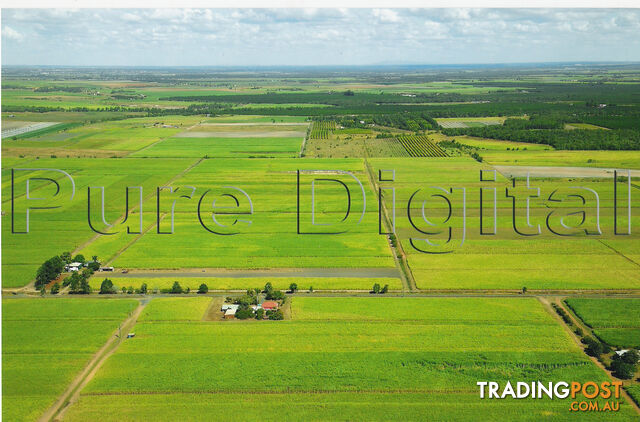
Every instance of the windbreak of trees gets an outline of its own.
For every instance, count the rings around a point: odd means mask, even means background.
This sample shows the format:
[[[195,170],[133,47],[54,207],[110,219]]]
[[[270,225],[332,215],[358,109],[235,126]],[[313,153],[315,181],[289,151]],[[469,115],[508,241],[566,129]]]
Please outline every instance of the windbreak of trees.
[[[339,125],[349,128],[356,128],[365,127],[370,124],[374,124],[380,126],[390,127],[413,131],[428,130],[435,129],[439,127],[436,121],[425,112],[402,112],[404,113],[384,114],[345,116],[341,118],[337,117]]]
[[[87,89],[83,87],[73,86],[65,86],[54,85],[50,86],[43,86],[33,89],[34,92],[64,92],[77,93],[81,93],[87,90]]]
[[[640,150],[640,133],[632,130],[588,130],[532,129],[520,129],[507,126],[488,126],[475,128],[455,129],[444,129],[443,133],[450,136],[470,135],[470,136],[512,141],[550,145],[557,149],[564,150]]]

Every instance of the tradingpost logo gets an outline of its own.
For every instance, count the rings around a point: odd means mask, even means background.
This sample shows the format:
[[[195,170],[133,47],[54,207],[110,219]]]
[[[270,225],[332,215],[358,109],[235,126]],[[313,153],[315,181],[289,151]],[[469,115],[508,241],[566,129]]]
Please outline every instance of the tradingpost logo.
[[[487,381],[480,381],[476,383],[479,388],[479,399],[570,399],[569,411],[576,412],[587,412],[591,411],[608,412],[615,412],[619,410],[621,402],[620,397],[622,382],[618,381],[597,383],[592,381],[586,382],[550,382],[546,383],[538,381],[530,382],[517,382],[513,384],[509,381],[503,385],[497,382]]]

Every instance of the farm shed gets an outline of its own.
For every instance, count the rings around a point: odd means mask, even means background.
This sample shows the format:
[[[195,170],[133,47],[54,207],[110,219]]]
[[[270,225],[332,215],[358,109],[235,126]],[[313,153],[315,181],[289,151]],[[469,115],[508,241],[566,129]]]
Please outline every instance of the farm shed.
[[[225,319],[235,319],[235,315],[237,310],[237,308],[230,308],[225,311],[224,316]]]
[[[235,313],[239,307],[239,305],[235,304],[223,304],[221,308],[221,311],[225,312],[229,310],[234,310]]]

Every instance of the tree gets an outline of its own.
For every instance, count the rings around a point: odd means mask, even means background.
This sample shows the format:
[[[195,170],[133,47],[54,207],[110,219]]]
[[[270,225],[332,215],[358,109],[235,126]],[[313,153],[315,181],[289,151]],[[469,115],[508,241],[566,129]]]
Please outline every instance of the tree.
[[[242,306],[236,311],[235,318],[240,319],[245,319],[252,318],[253,316],[253,310],[247,306],[248,307],[242,307]]]
[[[381,294],[383,294],[387,293],[389,288],[388,284],[385,284],[380,291]]]
[[[81,278],[78,273],[75,273],[71,275],[69,285],[70,289],[70,293],[76,293],[79,289]]]
[[[51,288],[50,293],[53,294],[58,294],[60,289],[60,285],[59,283],[55,283]]]
[[[380,284],[376,283],[373,285],[372,292],[376,294],[378,294],[379,293],[381,289]]]
[[[607,347],[602,343],[587,336],[584,341],[587,346],[585,352],[589,355],[594,357],[598,357],[603,354],[606,353]]]
[[[255,313],[255,317],[257,320],[261,320],[264,319],[264,315],[265,313],[264,309],[260,308],[258,308]]]
[[[132,294],[134,293],[134,289],[133,286],[129,286],[128,291],[127,289],[127,294]]]
[[[284,300],[286,297],[284,293],[282,291],[278,290],[273,290],[269,292],[265,296],[267,300]]]
[[[98,271],[100,267],[100,263],[98,262],[92,262],[88,264],[88,269],[93,272]]]
[[[37,271],[35,285],[36,289],[40,289],[51,281],[55,279],[61,274],[64,269],[65,264],[63,260],[59,256],[55,256],[46,261],[41,265]]]
[[[264,289],[264,293],[268,294],[273,291],[273,287],[271,283],[272,282],[267,282],[265,285]]]
[[[206,294],[208,291],[208,286],[204,283],[200,285],[197,293],[200,294]]]
[[[73,262],[85,263],[85,258],[82,254],[78,254],[73,258]]]
[[[60,258],[65,262],[63,263],[68,264],[72,262],[72,257],[70,252],[63,252],[60,256]]]
[[[634,365],[637,364],[640,359],[640,355],[638,351],[634,350],[628,350],[627,352],[623,354],[620,358],[620,360],[626,363]]]
[[[87,279],[83,278],[82,278],[80,282],[80,284],[79,289],[77,293],[80,294],[90,294],[91,292],[91,288],[89,284]]]
[[[313,293],[313,286],[310,286],[309,289],[309,293]]]
[[[526,294],[527,292],[527,287],[522,287],[522,294]]]
[[[612,371],[614,376],[620,379],[632,379],[634,375],[636,370],[635,365],[628,363],[624,362],[621,360],[614,360],[611,364],[610,368]]]
[[[121,291],[124,295],[125,294],[127,290],[125,286],[124,285],[121,289]]]
[[[110,279],[106,278],[105,278],[101,284],[99,294],[115,294],[116,292],[115,286],[114,286],[112,281]]]
[[[93,255],[92,257],[92,261],[94,262],[98,262],[98,257],[97,255]]]
[[[183,290],[181,286],[178,281],[175,281],[171,289],[170,293],[175,294],[179,294],[183,293]]]
[[[278,309],[277,310],[269,311],[267,313],[269,321],[270,320],[283,320],[284,318],[284,316],[282,310]]]
[[[295,293],[298,289],[298,287],[296,283],[291,283],[289,287],[289,290],[293,293]]]
[[[257,296],[261,293],[261,289],[259,288],[255,288],[253,289],[254,291],[256,296]]]
[[[143,283],[138,291],[142,294],[147,294],[148,288],[146,283]]]

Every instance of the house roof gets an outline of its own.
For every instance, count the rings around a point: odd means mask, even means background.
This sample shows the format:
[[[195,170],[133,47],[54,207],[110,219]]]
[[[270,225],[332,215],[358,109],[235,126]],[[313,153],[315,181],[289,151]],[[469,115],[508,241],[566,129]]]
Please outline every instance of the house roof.
[[[267,308],[276,308],[278,307],[278,303],[274,301],[266,301],[262,303],[262,308],[266,309]]]
[[[235,314],[237,310],[237,308],[230,308],[225,311],[225,315],[235,315]]]
[[[237,310],[239,307],[239,305],[235,304],[223,304],[221,308],[222,311],[226,311],[230,309]]]

